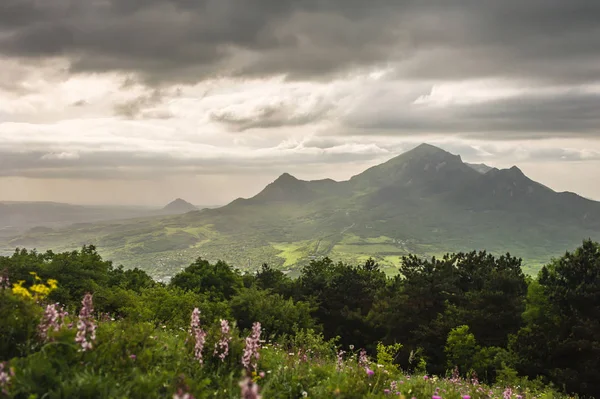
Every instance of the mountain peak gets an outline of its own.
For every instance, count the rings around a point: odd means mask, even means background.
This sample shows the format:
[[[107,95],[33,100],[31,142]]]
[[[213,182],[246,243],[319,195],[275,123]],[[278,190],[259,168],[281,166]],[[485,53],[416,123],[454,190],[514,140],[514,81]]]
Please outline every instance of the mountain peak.
[[[163,209],[165,211],[176,213],[185,213],[191,211],[197,210],[197,208],[192,204],[180,198],[178,198],[166,205]]]

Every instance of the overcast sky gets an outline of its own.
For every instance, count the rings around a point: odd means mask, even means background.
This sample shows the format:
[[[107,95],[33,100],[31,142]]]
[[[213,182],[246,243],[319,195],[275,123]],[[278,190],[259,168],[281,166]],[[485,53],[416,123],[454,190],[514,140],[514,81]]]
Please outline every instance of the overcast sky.
[[[238,197],[249,197],[285,171],[305,179],[325,178],[344,179],[426,141],[463,156],[463,160],[501,167],[519,166],[527,175],[557,190],[573,191],[600,200],[600,1],[589,0],[133,0],[0,0],[0,200],[48,200],[82,203],[163,204],[179,196],[197,204],[222,204]]]

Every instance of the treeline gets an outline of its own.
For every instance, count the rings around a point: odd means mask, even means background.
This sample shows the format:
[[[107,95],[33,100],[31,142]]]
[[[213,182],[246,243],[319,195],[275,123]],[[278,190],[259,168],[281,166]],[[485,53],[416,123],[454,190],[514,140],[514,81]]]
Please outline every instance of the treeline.
[[[77,251],[60,253],[17,250],[12,256],[0,258],[0,271],[4,270],[3,278],[29,285],[35,284],[33,272],[43,279],[56,279],[59,285],[49,295],[50,300],[75,310],[86,293],[93,292],[95,310],[106,317],[154,324],[155,328],[187,329],[192,309],[199,308],[204,320],[216,322],[220,319],[235,320],[240,330],[248,330],[256,320],[262,324],[263,337],[270,339],[294,335],[297,331],[311,329],[322,332],[326,339],[336,338],[341,348],[365,348],[372,354],[380,342],[386,345],[401,343],[403,347],[393,360],[408,372],[425,369],[430,374],[444,375],[458,367],[459,374],[491,382],[524,376],[532,380],[538,379],[568,393],[600,397],[600,244],[587,240],[582,246],[545,266],[535,279],[526,277],[521,270],[521,260],[508,254],[497,257],[485,252],[449,254],[441,258],[424,259],[413,256],[403,257],[398,276],[389,279],[372,259],[359,266],[333,262],[329,259],[314,261],[302,269],[298,279],[291,279],[282,272],[266,265],[254,274],[243,273],[220,261],[213,264],[200,258],[166,284],[157,282],[140,269],[126,270],[102,259],[92,245]],[[2,307],[0,313],[0,361],[27,355],[35,328],[23,309],[21,318],[8,318],[15,310]]]

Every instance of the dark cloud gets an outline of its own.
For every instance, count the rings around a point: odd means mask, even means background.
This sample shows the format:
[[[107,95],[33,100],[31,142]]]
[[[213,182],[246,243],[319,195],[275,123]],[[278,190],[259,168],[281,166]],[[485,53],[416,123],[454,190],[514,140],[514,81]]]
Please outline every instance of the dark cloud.
[[[390,65],[396,67],[397,77],[422,79],[458,79],[478,77],[507,77],[566,83],[596,81],[600,75],[600,2],[589,0],[468,0],[457,2],[441,0],[134,0],[2,0],[0,7],[0,55],[35,59],[58,56],[69,57],[74,72],[120,71],[137,75],[148,83],[193,82],[216,76],[257,76],[284,74],[292,78],[317,79],[366,67]]]
[[[155,89],[148,94],[141,95],[131,100],[116,104],[114,107],[114,111],[116,115],[127,119],[142,119],[146,118],[153,119],[168,119],[174,116],[167,110],[162,110],[156,109],[156,107],[163,104],[167,95],[168,95],[165,90]],[[177,92],[169,94],[172,95],[177,95]]]
[[[577,90],[545,93],[523,94],[475,103],[438,105],[419,104],[405,98],[400,101],[393,93],[384,91],[377,91],[363,99],[354,109],[350,110],[344,120],[345,125],[349,128],[346,132],[350,134],[360,130],[363,134],[392,135],[417,135],[427,133],[455,133],[470,138],[496,140],[519,139],[528,139],[569,136],[574,137],[600,138],[600,94]],[[376,101],[377,107],[369,107],[369,105]]]
[[[325,119],[327,115],[334,107],[332,103],[322,99],[311,106],[309,110],[299,112],[295,104],[287,104],[283,102],[279,104],[263,106],[257,109],[252,110],[251,115],[241,115],[233,111],[224,110],[214,111],[209,114],[212,121],[224,124],[238,131],[242,131],[255,128],[268,128],[288,126],[300,126],[305,125]]]

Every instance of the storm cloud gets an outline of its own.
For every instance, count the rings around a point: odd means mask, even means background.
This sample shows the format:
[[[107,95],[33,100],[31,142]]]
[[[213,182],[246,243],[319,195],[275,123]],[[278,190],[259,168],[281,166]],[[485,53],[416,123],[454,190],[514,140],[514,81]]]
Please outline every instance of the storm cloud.
[[[87,0],[74,2],[67,0],[3,0],[0,14],[0,53],[7,56],[37,59],[47,57],[67,57],[73,72],[125,71],[137,74],[150,83],[191,82],[222,76],[267,76],[281,74],[293,79],[322,79],[363,68],[392,67],[401,78],[439,80],[484,77],[507,77],[557,83],[579,83],[597,79],[600,69],[598,49],[600,45],[600,3],[587,0],[504,0],[427,1],[407,0],[166,0]]]

